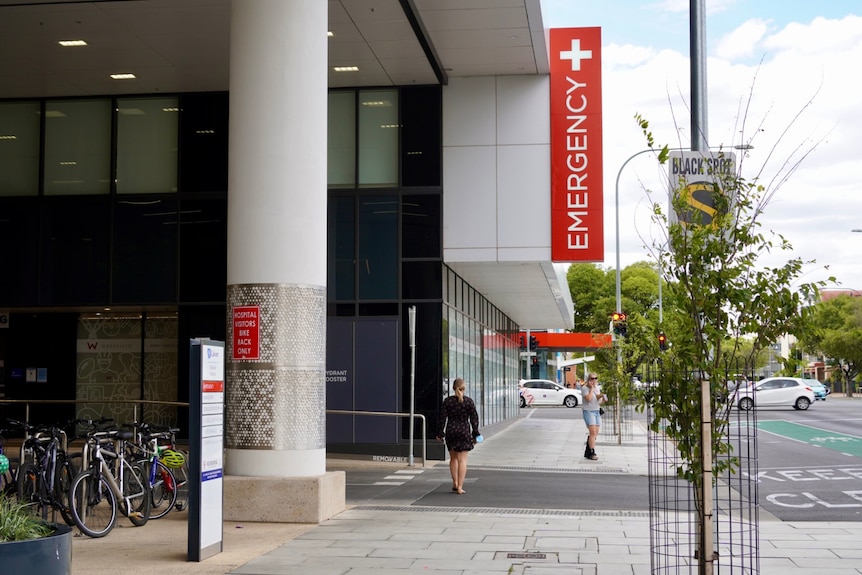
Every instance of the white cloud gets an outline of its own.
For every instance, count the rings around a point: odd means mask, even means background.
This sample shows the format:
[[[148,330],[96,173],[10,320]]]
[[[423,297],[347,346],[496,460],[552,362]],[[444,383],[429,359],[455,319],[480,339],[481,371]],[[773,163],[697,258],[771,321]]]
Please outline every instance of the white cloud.
[[[855,64],[862,61],[862,17],[848,16],[839,20],[818,18],[807,24],[792,24],[773,32],[768,20],[749,20],[724,37],[707,62],[709,142],[726,146],[750,142],[755,146],[744,160],[744,177],[754,178],[760,172],[767,184],[801,160],[799,167],[780,188],[763,215],[763,225],[789,238],[795,251],[773,255],[775,265],[793,257],[818,261],[804,281],[835,275],[845,286],[862,289],[862,235],[849,232],[853,228],[862,228],[862,154],[862,110],[858,105]],[[691,139],[688,54],[627,45],[606,47],[603,58],[606,266],[614,263],[615,180],[620,174],[620,245],[622,265],[649,258],[642,245],[662,233],[650,222],[647,188],[654,191],[653,200],[664,204],[663,172],[648,153],[637,157],[620,170],[628,158],[646,147],[646,140],[632,117],[637,113],[647,118],[658,145],[688,147]],[[744,55],[754,59],[740,61]]]
[[[660,11],[675,13],[687,13],[690,8],[690,0],[664,0],[648,6],[652,9]],[[737,0],[707,0],[705,3],[706,14],[713,14],[725,11],[736,4]]]
[[[715,52],[717,57],[732,60],[753,55],[759,43],[768,30],[769,22],[761,19],[751,19],[746,22],[731,32],[720,38],[716,46]]]

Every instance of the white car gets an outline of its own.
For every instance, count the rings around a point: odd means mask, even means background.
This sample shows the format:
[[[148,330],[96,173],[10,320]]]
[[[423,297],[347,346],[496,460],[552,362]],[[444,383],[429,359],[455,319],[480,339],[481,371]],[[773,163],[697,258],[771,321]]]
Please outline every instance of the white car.
[[[520,404],[522,408],[528,405],[563,405],[570,408],[576,407],[582,403],[582,396],[580,390],[567,388],[553,381],[540,379],[520,380]]]
[[[769,377],[749,386],[738,388],[735,393],[736,403],[739,409],[749,410],[754,407],[779,406],[790,406],[798,410],[807,410],[815,400],[815,395],[811,387],[802,378],[784,377]]]

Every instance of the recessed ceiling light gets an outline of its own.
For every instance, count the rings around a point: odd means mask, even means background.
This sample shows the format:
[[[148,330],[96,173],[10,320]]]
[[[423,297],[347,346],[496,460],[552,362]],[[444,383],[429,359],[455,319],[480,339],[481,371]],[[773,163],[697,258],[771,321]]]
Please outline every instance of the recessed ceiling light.
[[[84,46],[88,45],[86,41],[82,40],[65,40],[57,42],[62,46],[67,47],[75,47]]]
[[[0,140],[13,140],[17,139],[16,135],[13,135],[9,134],[11,135],[0,135]]]
[[[179,112],[179,108],[177,107],[166,107],[161,109],[164,112]]]
[[[359,70],[358,66],[337,66],[332,69],[336,72],[346,72],[357,71]]]
[[[125,107],[123,108],[118,108],[118,112],[122,115],[145,115],[145,113],[142,109],[138,108]]]
[[[364,101],[360,103],[362,106],[373,107],[391,107],[391,101]]]
[[[118,74],[111,74],[110,77],[115,80],[122,80],[135,79],[136,77],[134,74],[130,73],[120,73]]]

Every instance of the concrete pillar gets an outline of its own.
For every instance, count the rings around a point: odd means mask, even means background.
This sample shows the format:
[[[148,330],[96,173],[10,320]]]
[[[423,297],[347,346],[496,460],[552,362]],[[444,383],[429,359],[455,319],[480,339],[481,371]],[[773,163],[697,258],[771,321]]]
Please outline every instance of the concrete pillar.
[[[299,0],[233,0],[231,19],[229,181],[227,288],[228,325],[225,405],[226,475],[270,478],[260,484],[272,486],[272,478],[312,478],[326,474],[325,441],[326,222],[327,50],[327,2]],[[238,335],[233,312],[238,306],[252,309],[245,321],[256,320],[247,339]],[[254,520],[231,511],[230,480],[226,483],[225,518]],[[248,498],[254,491],[243,478],[244,502],[237,502],[237,507],[255,508]],[[242,340],[248,339],[245,356],[236,352]],[[324,482],[324,489],[340,489],[331,479]],[[343,477],[340,495],[343,509]],[[291,520],[280,516],[272,520]]]

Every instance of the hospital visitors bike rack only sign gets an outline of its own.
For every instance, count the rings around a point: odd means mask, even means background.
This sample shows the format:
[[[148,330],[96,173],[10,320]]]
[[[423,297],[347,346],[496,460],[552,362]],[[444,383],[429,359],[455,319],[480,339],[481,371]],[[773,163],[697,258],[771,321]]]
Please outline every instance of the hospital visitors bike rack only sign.
[[[258,360],[260,356],[260,306],[239,306],[232,308],[232,360]]]

